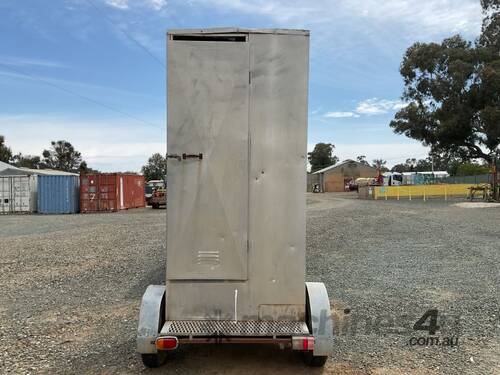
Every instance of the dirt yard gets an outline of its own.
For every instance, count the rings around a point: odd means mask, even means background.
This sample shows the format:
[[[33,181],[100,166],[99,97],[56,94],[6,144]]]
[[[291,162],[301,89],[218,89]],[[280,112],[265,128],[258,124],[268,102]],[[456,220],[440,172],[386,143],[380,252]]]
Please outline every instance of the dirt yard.
[[[334,354],[324,369],[306,368],[297,354],[272,347],[240,346],[185,347],[160,370],[145,369],[135,351],[135,333],[141,296],[148,284],[164,283],[166,222],[164,210],[141,209],[113,214],[50,216],[0,216],[0,373],[38,374],[42,373],[137,374],[366,374],[500,374],[499,272],[500,268],[500,207],[465,207],[438,201],[362,201],[348,194],[309,194],[307,230],[307,281],[325,281],[331,299],[336,333]],[[439,329],[431,341],[427,331],[412,329],[415,322],[429,309],[437,309]]]

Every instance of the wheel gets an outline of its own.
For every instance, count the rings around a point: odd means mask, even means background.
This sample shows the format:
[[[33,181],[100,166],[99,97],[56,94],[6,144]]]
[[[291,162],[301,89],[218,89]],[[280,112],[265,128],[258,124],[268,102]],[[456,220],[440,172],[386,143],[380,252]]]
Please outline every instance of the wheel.
[[[166,359],[166,353],[161,351],[155,354],[151,353],[149,354],[141,354],[143,364],[147,367],[150,368],[156,368],[161,366],[165,363]]]
[[[159,207],[160,206],[156,203],[152,203],[152,208],[154,209],[158,209]]]
[[[314,367],[320,367],[324,366],[328,358],[328,356],[314,356],[311,350],[303,353],[303,355],[304,363],[309,366]]]

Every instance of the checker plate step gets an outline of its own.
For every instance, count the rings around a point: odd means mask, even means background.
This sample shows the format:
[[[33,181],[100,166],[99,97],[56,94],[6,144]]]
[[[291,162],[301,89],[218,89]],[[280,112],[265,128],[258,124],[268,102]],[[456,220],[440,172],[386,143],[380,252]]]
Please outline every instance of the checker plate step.
[[[309,331],[305,322],[295,321],[246,321],[220,320],[177,320],[166,322],[161,332],[164,335],[187,336],[208,336],[212,335],[241,336],[283,336],[308,335]]]

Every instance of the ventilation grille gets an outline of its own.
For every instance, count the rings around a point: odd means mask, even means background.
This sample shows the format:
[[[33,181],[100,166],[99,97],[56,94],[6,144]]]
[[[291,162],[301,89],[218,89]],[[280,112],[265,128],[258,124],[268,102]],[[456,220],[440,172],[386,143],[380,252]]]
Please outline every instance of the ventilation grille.
[[[203,41],[208,42],[206,41],[215,42],[247,42],[247,37],[243,35],[173,35],[171,40],[178,41]]]

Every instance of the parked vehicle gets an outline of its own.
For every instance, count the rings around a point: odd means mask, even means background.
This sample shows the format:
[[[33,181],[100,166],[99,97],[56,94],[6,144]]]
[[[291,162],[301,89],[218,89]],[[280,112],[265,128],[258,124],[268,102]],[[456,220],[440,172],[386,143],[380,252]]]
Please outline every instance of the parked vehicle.
[[[149,206],[151,205],[151,199],[153,195],[154,190],[157,188],[165,188],[165,181],[163,180],[151,180],[146,183],[145,188],[145,197],[146,205]]]
[[[158,187],[153,190],[152,196],[150,199],[150,204],[153,209],[157,209],[161,206],[166,206],[167,198],[167,192],[166,188],[162,187]]]
[[[383,175],[383,185],[386,186],[398,186],[402,185],[403,181],[403,176],[401,173],[397,172],[385,172]]]

